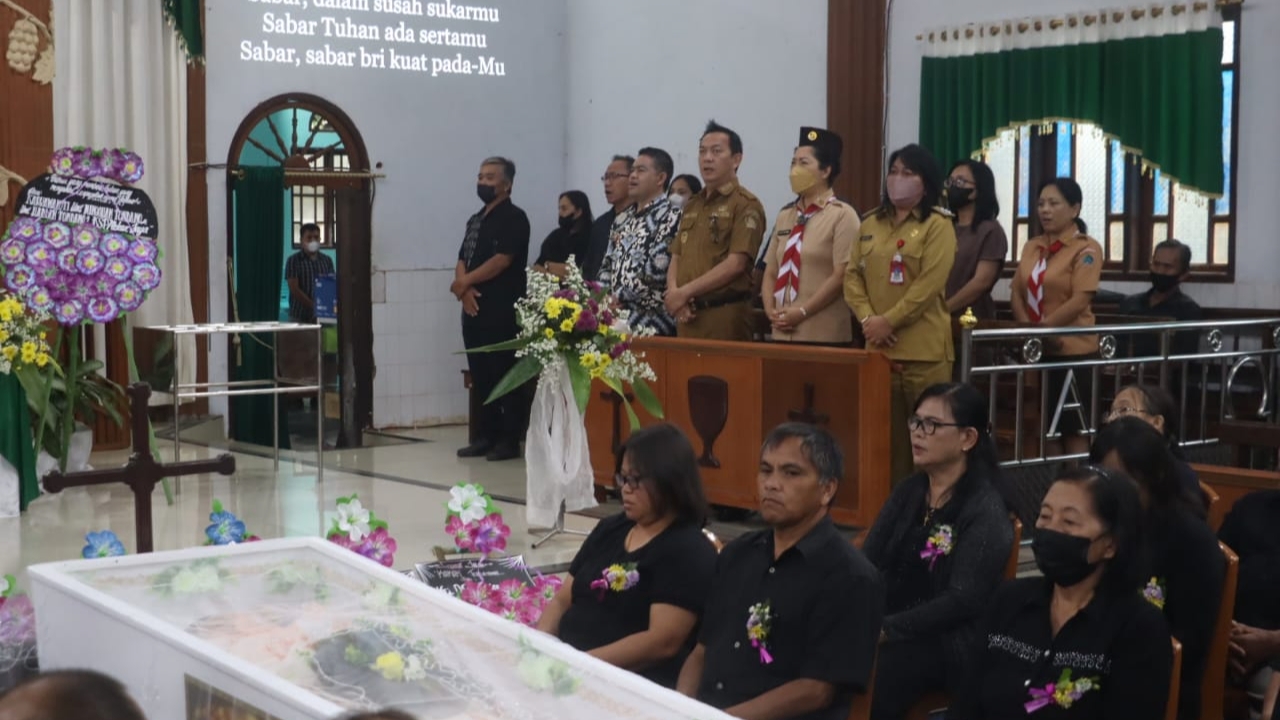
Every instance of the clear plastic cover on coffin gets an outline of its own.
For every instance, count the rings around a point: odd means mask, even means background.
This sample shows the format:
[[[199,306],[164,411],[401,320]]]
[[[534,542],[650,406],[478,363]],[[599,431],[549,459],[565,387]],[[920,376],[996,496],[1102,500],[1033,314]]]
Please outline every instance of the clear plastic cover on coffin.
[[[398,574],[325,541],[308,539],[275,541],[94,561],[82,561],[32,568],[32,576],[74,593],[80,585],[91,602],[100,593],[123,620],[180,638],[189,653],[206,653],[241,673],[273,676],[268,684],[281,681],[347,711],[396,707],[422,719],[594,720],[608,718],[717,720],[729,716],[578,652],[555,639],[492,614]],[[46,622],[56,624],[58,619],[42,617],[37,593],[37,615],[44,644]],[[205,715],[192,712],[192,678],[187,677],[188,718]]]

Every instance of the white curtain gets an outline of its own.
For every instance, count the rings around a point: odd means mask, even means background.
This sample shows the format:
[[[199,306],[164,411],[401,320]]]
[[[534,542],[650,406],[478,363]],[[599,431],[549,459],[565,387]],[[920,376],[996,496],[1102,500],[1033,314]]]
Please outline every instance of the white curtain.
[[[57,73],[54,80],[54,146],[126,147],[143,157],[146,173],[137,185],[150,196],[158,212],[163,282],[129,318],[129,327],[193,323],[185,212],[188,185],[186,56],[173,29],[167,24],[160,0],[54,0]],[[189,383],[195,380],[195,339],[184,335],[179,351],[183,357],[181,382]],[[152,396],[152,404],[171,402],[159,393]],[[101,341],[103,328],[95,329]]]

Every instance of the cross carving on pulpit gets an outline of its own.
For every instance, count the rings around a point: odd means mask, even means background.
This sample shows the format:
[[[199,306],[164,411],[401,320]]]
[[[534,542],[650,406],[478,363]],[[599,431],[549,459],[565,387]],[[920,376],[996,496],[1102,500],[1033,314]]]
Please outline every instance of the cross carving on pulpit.
[[[235,459],[231,454],[225,453],[213,459],[162,464],[156,461],[149,447],[148,399],[152,393],[149,384],[138,382],[126,389],[130,398],[132,453],[125,466],[114,469],[67,473],[56,470],[45,476],[43,483],[47,492],[56,493],[70,487],[122,483],[128,485],[133,492],[135,502],[136,548],[138,553],[153,552],[152,495],[156,484],[165,478],[214,472],[228,476],[235,472]]]
[[[829,415],[816,413],[814,411],[815,385],[811,383],[805,383],[803,387],[804,395],[804,404],[802,409],[798,411],[794,410],[788,412],[788,420],[807,423],[813,425],[824,425],[828,423],[829,419]]]

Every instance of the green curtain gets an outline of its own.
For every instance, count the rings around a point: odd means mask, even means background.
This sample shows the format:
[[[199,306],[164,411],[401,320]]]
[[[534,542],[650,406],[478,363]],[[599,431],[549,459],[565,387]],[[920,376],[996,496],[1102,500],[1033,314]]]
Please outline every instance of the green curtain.
[[[279,317],[279,291],[283,270],[283,246],[280,235],[283,222],[284,171],[282,167],[244,167],[243,177],[236,179],[234,187],[235,219],[235,293],[239,321],[277,321]],[[233,419],[231,435],[234,439],[268,447],[272,445],[272,398],[268,396],[241,396],[232,398]],[[240,365],[235,365],[236,357],[231,357],[234,380],[253,380],[272,379],[274,371],[272,345],[276,340],[275,336],[241,334],[240,339]],[[290,447],[282,400],[280,414],[274,419],[280,430],[280,448]]]
[[[1225,181],[1220,139],[1223,119],[1222,36],[1218,28],[1181,34],[1125,39],[1098,43],[995,52],[957,57],[925,57],[921,68],[920,141],[945,165],[971,156],[1004,128],[1060,120],[1094,123],[1149,164],[1184,185],[1210,195],[1221,195]]]
[[[19,502],[21,511],[25,511],[30,502],[39,497],[39,487],[36,472],[36,452],[31,430],[31,417],[25,392],[17,377],[11,375],[0,375],[0,454],[18,471],[20,482]]]
[[[190,61],[204,62],[203,41],[203,30],[201,26],[201,0],[162,0],[165,15],[172,27],[177,33]]]

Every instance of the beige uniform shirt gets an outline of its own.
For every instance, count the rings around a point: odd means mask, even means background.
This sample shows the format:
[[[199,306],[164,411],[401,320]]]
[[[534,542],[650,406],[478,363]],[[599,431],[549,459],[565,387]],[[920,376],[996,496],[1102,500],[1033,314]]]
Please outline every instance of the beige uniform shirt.
[[[1043,295],[1041,306],[1041,317],[1048,317],[1077,293],[1095,293],[1099,288],[1104,256],[1100,243],[1087,235],[1080,234],[1065,243],[1059,251],[1049,256],[1042,281]],[[1043,235],[1028,241],[1021,251],[1018,268],[1012,280],[1011,293],[1025,305],[1028,279],[1041,254],[1041,250],[1049,245]],[[1098,351],[1098,335],[1075,335],[1057,338],[1057,342],[1046,345],[1046,355],[1085,355]],[[1089,327],[1097,324],[1090,305],[1086,305],[1081,312],[1064,325],[1070,327]]]
[[[799,293],[791,305],[776,305],[778,311],[787,307],[804,307],[839,266],[848,262],[861,222],[853,207],[837,199],[833,199],[807,221],[802,237]],[[838,298],[820,310],[807,310],[809,316],[791,333],[773,332],[773,339],[779,341],[826,343],[848,343],[852,341],[852,319],[849,306]],[[798,206],[790,205],[779,213],[766,258],[766,277],[776,277],[799,212]],[[764,287],[763,292],[773,294],[774,287]]]

